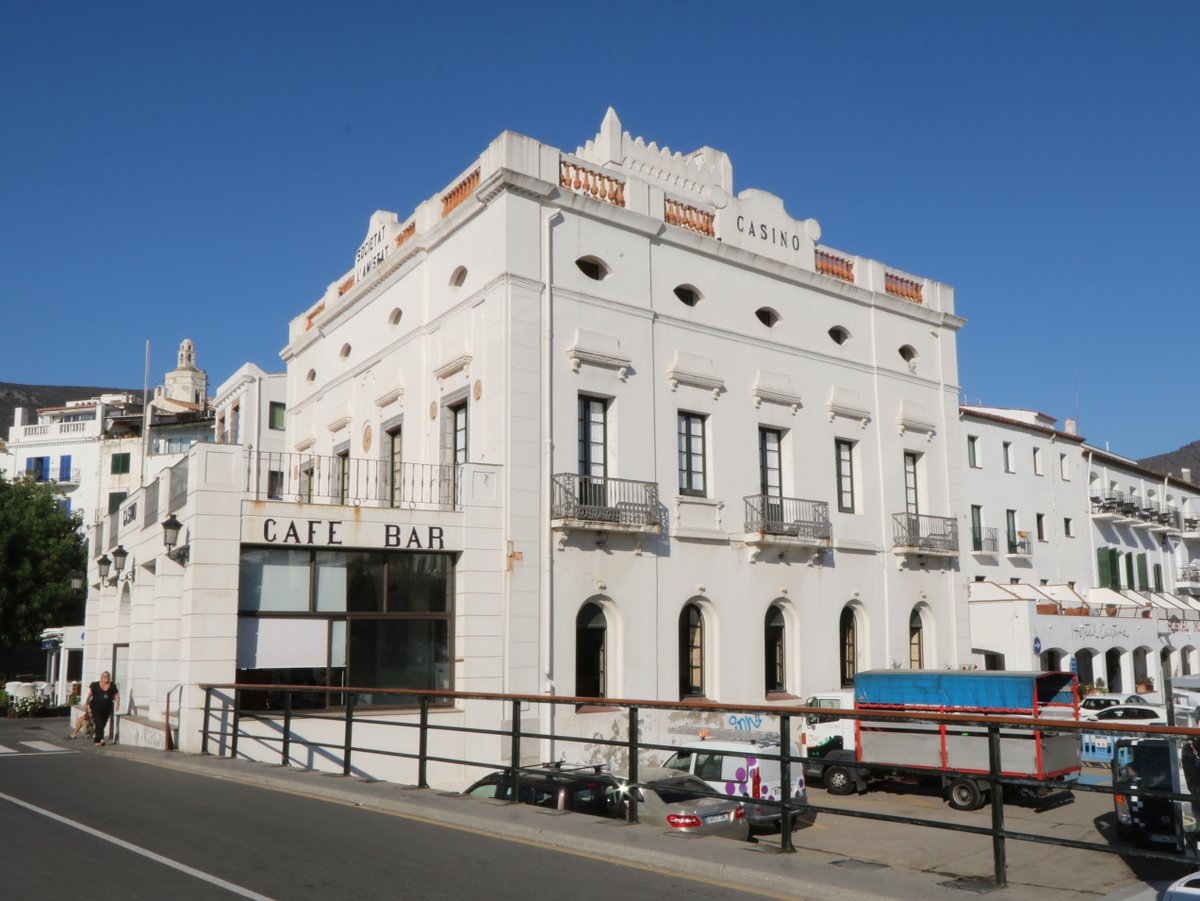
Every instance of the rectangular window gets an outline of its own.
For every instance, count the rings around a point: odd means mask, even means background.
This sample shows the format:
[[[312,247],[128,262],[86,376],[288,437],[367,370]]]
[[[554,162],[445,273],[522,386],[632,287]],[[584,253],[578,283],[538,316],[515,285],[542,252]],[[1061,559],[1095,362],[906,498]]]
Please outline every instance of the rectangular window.
[[[1036,516],[1036,535],[1038,541],[1046,541],[1045,528],[1045,514],[1039,513]]]
[[[979,552],[983,550],[982,515],[982,507],[979,505],[971,505],[971,512],[972,544],[972,550]]]
[[[228,442],[235,444],[239,442],[240,428],[240,409],[239,405],[235,403],[230,410],[229,419],[229,429]]]
[[[402,447],[402,427],[397,427],[385,433],[385,450],[390,481],[390,489],[391,507],[397,507],[403,502],[405,493],[404,489]]]
[[[281,402],[275,402],[273,401],[269,403],[269,428],[275,430],[281,430],[285,429],[285,421],[286,405]]]
[[[346,504],[350,495],[350,465],[349,450],[335,454],[336,476],[337,481],[335,494],[340,504]]]
[[[468,439],[469,414],[467,400],[445,406],[442,423],[442,462],[453,467],[448,485],[448,495],[442,499],[444,504],[458,506],[460,467],[467,462],[469,454]]]
[[[1070,481],[1070,476],[1069,463],[1067,454],[1064,453],[1059,455],[1060,471],[1060,476],[1065,481]]]
[[[837,491],[838,512],[855,513],[854,472],[854,462],[853,458],[854,442],[841,439],[835,439]]]
[[[42,482],[49,480],[50,458],[48,457],[32,457],[27,459],[25,471],[26,475],[37,481]]]
[[[119,492],[110,492],[108,496],[108,513],[111,514],[117,512],[124,501],[128,496],[128,492],[121,491]]]
[[[1139,553],[1136,558],[1137,585],[1139,591],[1150,591],[1150,586],[1147,555],[1144,553]]]
[[[967,441],[967,446],[968,466],[972,468],[979,468],[978,445],[978,436],[968,436]]]
[[[268,499],[281,500],[283,496],[284,484],[284,475],[283,471],[277,470],[270,470],[268,474]]]
[[[1164,592],[1163,571],[1162,564],[1156,563],[1153,568],[1154,592]]]
[[[579,395],[578,403],[578,475],[604,480],[607,476],[607,401],[600,398]]]
[[[679,412],[678,417],[678,452],[679,494],[706,497],[705,432],[705,417],[693,413]]]
[[[1019,539],[1017,527],[1017,515],[1015,510],[1009,509],[1006,512],[1006,525],[1008,553],[1013,554],[1017,553],[1019,549]]]
[[[1014,469],[1012,453],[1012,446],[1011,442],[1003,442],[1003,464],[1005,472],[1010,473],[1014,472]]]
[[[116,453],[112,455],[110,473],[113,474],[125,474],[130,473],[131,455],[128,451],[124,453]]]
[[[1042,462],[1042,453],[1041,448],[1035,447],[1032,450],[1032,458],[1034,474],[1039,476],[1043,475]]]
[[[912,516],[919,516],[918,466],[919,454],[912,452],[904,452],[904,469],[906,513]]]
[[[1073,523],[1071,518],[1064,518],[1064,537],[1074,537],[1073,528]]]
[[[61,455],[59,463],[59,472],[58,481],[63,482],[72,482],[71,469],[72,455]]]
[[[782,498],[781,450],[782,434],[781,430],[759,427],[760,493],[766,497]]]

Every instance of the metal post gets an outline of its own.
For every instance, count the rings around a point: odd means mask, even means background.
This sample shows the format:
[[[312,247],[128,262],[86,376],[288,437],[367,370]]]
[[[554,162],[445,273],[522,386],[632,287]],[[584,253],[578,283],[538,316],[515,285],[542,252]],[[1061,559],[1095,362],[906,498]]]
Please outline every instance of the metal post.
[[[792,839],[792,816],[791,805],[792,801],[790,721],[790,715],[780,714],[780,787],[781,815],[780,826],[781,832],[780,853],[796,852]]]
[[[628,747],[629,763],[628,767],[627,822],[632,824],[639,821],[638,812],[637,791],[636,786],[638,782],[638,755],[639,729],[638,708],[630,706],[629,711],[628,736]]]
[[[423,694],[420,699],[420,715],[418,761],[418,788],[428,788],[427,773],[428,736],[429,697]]]
[[[235,687],[234,692],[234,705],[232,725],[232,733],[230,745],[231,755],[232,759],[237,760],[238,735],[240,727],[241,697],[241,690]]]
[[[520,708],[521,702],[513,699],[512,703],[511,718],[510,775],[510,803],[519,803],[520,733]]]
[[[353,717],[355,702],[355,696],[354,692],[347,692],[345,696],[346,703],[344,743],[343,752],[343,775],[350,775],[351,771]]]
[[[988,740],[991,805],[992,835],[994,866],[994,881],[997,887],[1007,887],[1006,868],[1006,852],[1004,835],[1003,788],[1000,777],[1001,771],[1001,756],[999,727],[995,725],[988,725]]]
[[[208,755],[209,721],[211,709],[211,701],[212,687],[206,687],[203,714],[201,754]]]
[[[282,741],[281,766],[288,766],[290,762],[291,723],[292,717],[292,692],[286,689],[284,700],[283,739]]]

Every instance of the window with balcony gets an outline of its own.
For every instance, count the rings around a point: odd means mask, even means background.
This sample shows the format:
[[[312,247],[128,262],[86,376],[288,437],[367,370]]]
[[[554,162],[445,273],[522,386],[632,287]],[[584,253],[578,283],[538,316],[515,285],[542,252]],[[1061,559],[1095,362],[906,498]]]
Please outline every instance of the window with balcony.
[[[678,415],[678,452],[679,494],[706,497],[706,438],[705,433],[706,417],[699,414],[680,411]]]
[[[130,472],[131,460],[131,455],[128,451],[123,453],[114,453],[111,458],[110,474],[127,474]]]
[[[269,499],[281,500],[283,496],[284,486],[284,472],[281,470],[270,470],[268,473],[268,484],[267,491]]]
[[[458,498],[458,481],[460,477],[460,467],[467,462],[469,453],[468,442],[468,403],[465,399],[448,403],[444,408],[442,423],[442,460],[444,464],[452,466],[451,487],[451,501]]]
[[[59,463],[59,473],[58,480],[61,482],[68,482],[72,481],[71,470],[72,456],[68,454],[60,456]]]
[[[576,627],[576,651],[575,694],[582,697],[597,698],[607,697],[607,624],[605,614],[599,605],[590,602],[583,605],[577,616]]]
[[[578,399],[578,473],[580,477],[579,502],[588,507],[608,507],[607,489],[608,401],[602,398],[580,395]]]
[[[836,488],[838,508],[839,512],[854,513],[855,508],[854,450],[855,442],[842,439],[835,439]]]
[[[767,611],[764,627],[765,650],[764,654],[765,666],[765,690],[767,694],[786,692],[786,629],[783,611],[777,605],[772,605]]]
[[[783,519],[781,450],[782,440],[782,432],[776,429],[759,427],[759,457],[760,493],[765,500],[766,506],[764,512],[768,523],[781,523]]]
[[[336,476],[336,487],[335,496],[339,504],[346,504],[350,495],[350,458],[348,449],[335,454]]]
[[[680,698],[701,697],[705,695],[704,650],[704,616],[696,603],[687,603],[681,613],[679,623],[679,688]]]
[[[36,481],[43,482],[49,480],[50,464],[50,459],[47,455],[46,457],[31,457],[26,460],[25,474]]]
[[[270,429],[277,430],[284,430],[286,417],[286,404],[281,402],[270,402],[268,424]]]
[[[906,513],[912,516],[918,516],[920,512],[919,497],[918,468],[921,455],[913,452],[905,452],[903,457],[904,467]]]
[[[1015,510],[1009,509],[1006,512],[1006,532],[1008,551],[1009,554],[1017,554],[1021,549],[1017,525],[1017,514]]]

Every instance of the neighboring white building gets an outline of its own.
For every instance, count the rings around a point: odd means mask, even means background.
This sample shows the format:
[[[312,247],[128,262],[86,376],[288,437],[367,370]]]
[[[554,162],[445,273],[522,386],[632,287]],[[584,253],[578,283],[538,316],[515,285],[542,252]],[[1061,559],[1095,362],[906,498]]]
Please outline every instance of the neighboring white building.
[[[945,285],[820,245],[817,222],[792,218],[779,198],[754,188],[735,192],[730,159],[708,147],[684,156],[630,137],[610,110],[595,138],[571,154],[512,133],[501,134],[450,186],[405,215],[376,212],[350,266],[289,328],[283,453],[244,436],[249,382],[235,376],[218,392],[218,430],[242,446],[200,444],[126,503],[100,549],[129,551],[125,575],[101,589],[89,607],[89,658],[98,663],[127,652],[129,692],[152,722],[161,722],[168,693],[183,685],[182,745],[196,746],[204,682],[291,682],[760,703],[842,685],[864,666],[956,666],[970,659],[956,497],[960,444],[953,291]],[[593,734],[612,713],[559,714],[556,729]],[[164,552],[161,522],[177,516],[188,556]],[[481,704],[438,713],[466,723],[492,722]],[[474,757],[498,760],[507,750],[476,737]],[[666,736],[668,722],[648,716],[646,732]]]
[[[1087,445],[1070,420],[1061,432],[1052,418],[1030,411],[970,406],[961,409],[965,448],[963,479],[971,554],[963,556],[969,584],[971,635],[977,662],[1000,669],[1076,669],[1083,684],[1103,683],[1112,690],[1161,690],[1164,676],[1200,672],[1200,600],[1196,600],[1200,547],[1200,487],[1190,483],[1190,472],[1178,478],[1147,471],[1131,460]]]

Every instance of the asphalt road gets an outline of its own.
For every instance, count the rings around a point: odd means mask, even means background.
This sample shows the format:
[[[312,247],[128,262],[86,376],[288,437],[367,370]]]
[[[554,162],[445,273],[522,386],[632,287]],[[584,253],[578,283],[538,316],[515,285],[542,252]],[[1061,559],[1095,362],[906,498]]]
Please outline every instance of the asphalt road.
[[[452,829],[355,807],[141,764],[81,741],[64,742],[65,720],[0,720],[0,827],[5,865],[0,890],[5,901],[46,901],[86,897],[186,901],[239,897],[280,901],[348,899],[518,899],[564,897],[577,901],[594,898],[723,899],[763,897],[730,885],[690,879],[516,841]]]

